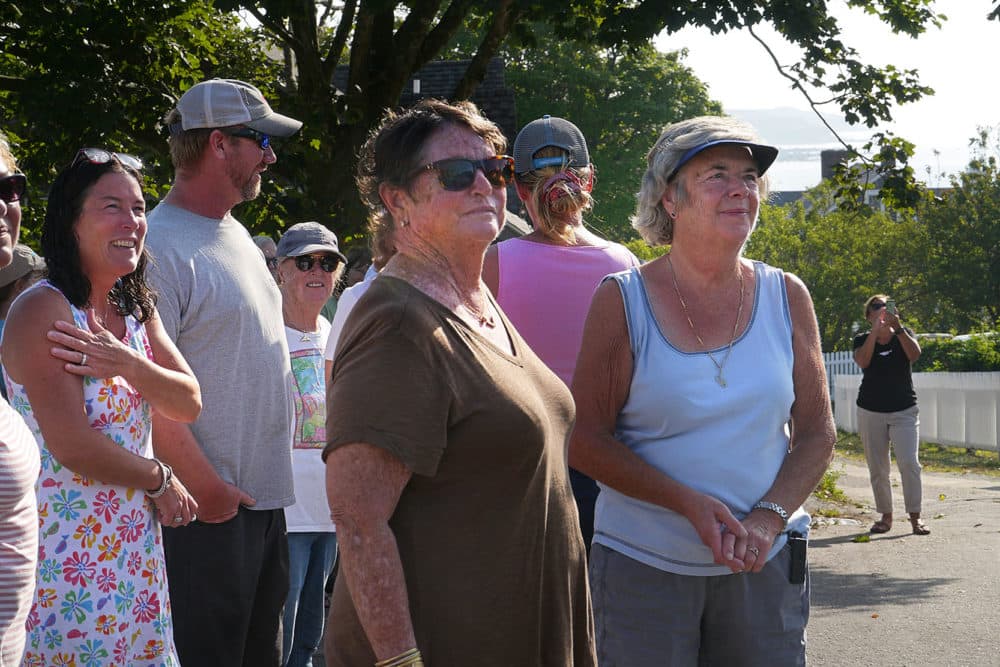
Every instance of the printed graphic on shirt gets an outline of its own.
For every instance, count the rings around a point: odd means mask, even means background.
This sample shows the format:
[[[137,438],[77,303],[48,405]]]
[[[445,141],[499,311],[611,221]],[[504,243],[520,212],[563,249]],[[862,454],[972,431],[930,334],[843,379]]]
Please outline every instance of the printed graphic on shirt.
[[[322,449],[325,445],[326,436],[325,429],[325,384],[323,380],[324,360],[320,349],[313,348],[291,352],[291,366],[296,386],[294,398],[295,412],[295,426],[294,449]]]

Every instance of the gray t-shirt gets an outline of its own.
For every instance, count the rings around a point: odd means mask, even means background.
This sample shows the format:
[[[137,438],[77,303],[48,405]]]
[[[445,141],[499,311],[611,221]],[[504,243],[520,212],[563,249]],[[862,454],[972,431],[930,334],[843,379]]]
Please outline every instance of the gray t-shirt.
[[[257,502],[253,509],[269,510],[294,504],[291,447],[293,412],[289,390],[292,378],[282,315],[280,293],[248,231],[231,215],[220,220],[204,217],[162,202],[148,216],[149,229],[146,244],[153,256],[147,279],[158,294],[157,308],[166,331],[191,366],[201,386],[203,411],[191,428],[195,438],[221,477],[252,495]]]

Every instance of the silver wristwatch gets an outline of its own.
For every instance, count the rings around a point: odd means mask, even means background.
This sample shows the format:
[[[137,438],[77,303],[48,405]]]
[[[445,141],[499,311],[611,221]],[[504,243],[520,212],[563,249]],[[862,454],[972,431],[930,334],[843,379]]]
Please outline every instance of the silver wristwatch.
[[[782,529],[786,528],[789,518],[789,514],[783,507],[773,502],[760,500],[751,509],[764,509],[776,513],[782,520],[783,524]]]

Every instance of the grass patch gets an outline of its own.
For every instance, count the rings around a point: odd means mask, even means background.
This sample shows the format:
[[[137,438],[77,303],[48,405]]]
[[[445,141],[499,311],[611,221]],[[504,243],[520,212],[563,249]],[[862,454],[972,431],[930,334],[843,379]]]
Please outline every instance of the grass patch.
[[[947,446],[922,441],[920,445],[920,460],[926,470],[939,472],[962,473],[974,473],[1000,477],[1000,457],[996,452]],[[837,453],[850,459],[863,462],[865,459],[863,447],[859,435],[838,431]]]
[[[837,486],[837,481],[842,473],[828,468],[812,494],[821,500],[830,502],[847,503],[851,502],[850,498]]]

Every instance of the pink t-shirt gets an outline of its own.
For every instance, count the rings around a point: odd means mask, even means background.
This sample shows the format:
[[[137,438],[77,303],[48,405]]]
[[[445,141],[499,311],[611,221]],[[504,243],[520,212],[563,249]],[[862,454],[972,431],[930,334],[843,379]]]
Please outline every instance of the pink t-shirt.
[[[512,238],[497,245],[499,275],[497,301],[522,336],[547,366],[567,384],[571,383],[577,357],[581,344],[583,329],[594,291],[606,275],[640,266],[636,257],[624,246],[610,242],[600,246],[559,246]]]

